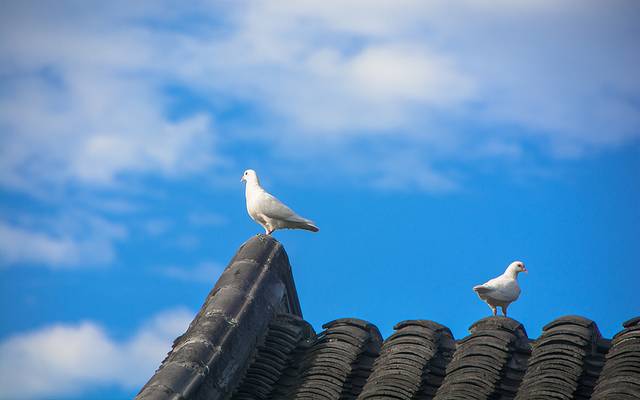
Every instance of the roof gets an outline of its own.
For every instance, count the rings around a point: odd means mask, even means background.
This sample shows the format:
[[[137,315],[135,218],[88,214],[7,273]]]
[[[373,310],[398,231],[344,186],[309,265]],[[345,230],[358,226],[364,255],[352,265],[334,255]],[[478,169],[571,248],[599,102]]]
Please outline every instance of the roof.
[[[624,322],[624,329],[611,340],[602,337],[595,322],[581,316],[564,316],[547,324],[539,338],[532,340],[518,321],[504,317],[483,318],[470,326],[468,336],[456,341],[448,327],[426,320],[409,320],[398,323],[393,334],[384,341],[375,325],[357,318],[346,318],[328,322],[318,334],[303,318],[288,258],[282,245],[271,236],[257,235],[242,245],[209,294],[203,306],[185,333],[174,341],[172,350],[137,396],[137,400],[296,399],[548,399],[640,399],[640,317]]]

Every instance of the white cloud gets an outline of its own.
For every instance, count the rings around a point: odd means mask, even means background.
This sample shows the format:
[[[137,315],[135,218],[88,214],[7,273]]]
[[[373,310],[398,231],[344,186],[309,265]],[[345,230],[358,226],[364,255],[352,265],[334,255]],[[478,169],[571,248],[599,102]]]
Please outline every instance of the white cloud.
[[[431,192],[434,193],[444,193],[454,191],[458,189],[458,184],[452,175],[438,171],[426,163],[420,155],[409,150],[404,152],[400,155],[388,157],[380,160],[378,164],[373,168],[373,185],[378,188],[399,190],[406,189]]]
[[[77,212],[72,212],[51,217],[23,215],[14,217],[14,222],[0,220],[0,267],[19,264],[24,265],[45,265],[52,268],[84,267],[110,263],[115,257],[114,241],[126,238],[127,230],[122,226],[91,215]]]
[[[37,191],[38,186],[60,185],[75,182],[104,185],[112,185],[121,174],[154,172],[170,176],[196,171],[209,166],[214,160],[212,153],[213,139],[209,118],[201,114],[178,122],[167,121],[160,108],[161,101],[155,99],[151,89],[137,82],[105,76],[99,71],[86,76],[77,75],[71,67],[71,71],[61,71],[66,82],[63,88],[47,83],[44,78],[33,77],[28,82],[14,81],[15,87],[4,96],[0,96],[0,120],[10,130],[2,135],[1,165],[0,182],[7,186]]]
[[[162,89],[168,82],[158,77],[166,66],[156,58],[163,56],[158,36],[151,40],[146,32],[132,25],[118,22],[119,18],[134,17],[106,10],[65,5],[14,3],[7,6],[4,14],[0,44],[0,56],[4,62],[0,70],[6,84],[0,94],[0,124],[3,128],[0,138],[0,183],[7,187],[32,192],[76,182],[101,186],[114,184],[122,175],[129,173],[155,173],[172,176],[203,170],[218,161],[211,117],[203,113],[174,118],[168,116],[169,99]],[[110,24],[118,24],[115,30]]]
[[[639,57],[628,31],[638,29],[629,15],[638,7],[632,2],[622,0],[610,7],[596,1],[555,4],[551,2],[510,2],[460,1],[456,7],[451,2],[389,1],[357,1],[348,3],[327,1],[273,2],[248,2],[231,11],[231,22],[223,34],[188,38],[190,52],[184,63],[176,69],[186,82],[222,90],[227,94],[247,98],[288,118],[307,133],[352,134],[355,129],[359,134],[399,127],[408,130],[434,117],[429,113],[442,112],[476,123],[486,120],[499,123],[514,123],[555,141],[571,141],[581,146],[615,144],[629,135],[638,136],[638,116],[626,97],[631,94],[638,96],[640,80],[634,72]],[[611,132],[604,136],[600,128],[605,122]]]
[[[217,263],[209,262],[202,262],[194,267],[174,266],[163,267],[158,269],[161,274],[169,278],[187,282],[205,283],[210,284],[215,283],[216,279],[220,276],[225,267]]]
[[[33,399],[78,394],[89,388],[111,385],[116,385],[127,390],[139,388],[146,382],[170,349],[172,340],[185,331],[194,314],[184,309],[175,309],[158,314],[144,324],[128,340],[120,341],[112,339],[102,326],[94,322],[86,321],[73,324],[55,324],[36,330],[13,335],[0,342],[0,398]]]
[[[452,62],[441,55],[427,53],[423,46],[382,46],[378,45],[369,47],[364,49],[350,60],[346,76],[347,84],[351,83],[356,91],[362,94],[363,98],[372,98],[386,103],[405,100],[420,102],[426,105],[442,106],[462,102],[472,97],[472,89],[468,78],[458,72]]]
[[[634,71],[640,60],[633,37],[640,34],[632,16],[638,14],[637,2],[619,0],[610,6],[597,1],[541,2],[434,1],[360,1],[348,2],[319,1],[285,2],[248,2],[228,11],[224,34],[206,33],[185,38],[187,51],[176,71],[186,85],[200,88],[203,93],[223,93],[231,98],[252,102],[270,113],[272,125],[260,126],[254,138],[272,144],[278,154],[303,163],[315,162],[325,170],[313,147],[322,147],[337,152],[334,166],[349,175],[348,158],[363,141],[376,144],[400,138],[422,154],[421,161],[410,172],[423,177],[415,187],[437,189],[443,185],[442,175],[452,175],[436,166],[444,160],[450,165],[480,159],[512,163],[527,155],[519,144],[526,143],[550,158],[567,159],[634,142],[640,137],[640,115],[637,104],[640,93],[640,76]],[[399,175],[397,168],[385,172],[408,184],[413,178]],[[377,187],[397,187],[375,179],[367,181]],[[378,154],[370,153],[365,160],[370,165],[378,162]],[[387,157],[398,147],[390,145]]]
[[[438,1],[310,1],[249,1],[219,5],[199,2],[189,8],[166,3],[139,2],[134,8],[119,2],[100,5],[14,3],[6,9],[0,44],[3,78],[9,82],[0,98],[0,123],[4,128],[0,150],[0,182],[5,186],[33,192],[46,183],[111,185],[125,174],[151,173],[171,176],[210,169],[220,161],[218,132],[211,127],[215,112],[237,102],[248,104],[260,115],[259,123],[242,121],[226,136],[229,141],[256,140],[291,161],[321,164],[318,158],[304,158],[299,154],[331,141],[343,175],[352,173],[347,161],[357,140],[377,143],[399,138],[426,156],[418,167],[424,175],[448,175],[436,167],[443,158],[451,163],[481,158],[503,161],[499,152],[485,150],[515,148],[521,141],[533,141],[547,156],[574,157],[639,140],[640,124],[637,102],[640,92],[640,76],[634,71],[640,60],[634,38],[638,33],[636,1],[616,0],[610,5],[595,0],[554,3],[549,1],[491,2],[482,0]],[[174,110],[163,89],[174,84],[211,102],[212,108],[176,119],[168,117]],[[509,160],[524,156],[524,151],[509,151]],[[429,178],[423,184],[440,185],[440,180]],[[371,153],[367,162],[377,161]]]

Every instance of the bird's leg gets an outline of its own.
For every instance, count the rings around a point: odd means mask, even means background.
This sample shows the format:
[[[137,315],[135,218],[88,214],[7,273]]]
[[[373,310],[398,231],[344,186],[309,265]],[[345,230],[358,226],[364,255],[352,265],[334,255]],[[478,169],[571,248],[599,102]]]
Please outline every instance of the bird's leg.
[[[501,306],[502,312],[505,317],[507,317],[507,310],[508,306]]]
[[[497,314],[497,307],[493,306],[490,306],[493,312],[493,316],[496,316]]]

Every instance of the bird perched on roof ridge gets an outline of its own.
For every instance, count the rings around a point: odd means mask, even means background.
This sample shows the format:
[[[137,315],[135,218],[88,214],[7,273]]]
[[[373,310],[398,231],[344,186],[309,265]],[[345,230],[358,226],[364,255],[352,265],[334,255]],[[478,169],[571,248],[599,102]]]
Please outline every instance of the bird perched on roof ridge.
[[[263,227],[267,235],[278,229],[302,229],[316,232],[320,230],[313,222],[298,215],[274,196],[263,189],[254,170],[248,168],[243,175],[240,181],[246,183],[245,191],[247,211],[251,218]]]
[[[494,316],[497,315],[497,306],[501,307],[503,315],[507,317],[507,308],[513,302],[518,299],[521,291],[517,281],[517,277],[520,272],[527,272],[523,262],[519,261],[513,261],[507,268],[503,274],[498,277],[492,279],[481,285],[478,285],[472,288],[478,295],[480,299],[486,302],[492,310]]]

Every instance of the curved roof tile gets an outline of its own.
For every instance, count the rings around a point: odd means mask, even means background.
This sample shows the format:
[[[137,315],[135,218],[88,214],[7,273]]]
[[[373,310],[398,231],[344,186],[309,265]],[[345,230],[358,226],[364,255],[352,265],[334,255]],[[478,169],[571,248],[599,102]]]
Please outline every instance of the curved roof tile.
[[[611,343],[611,347],[606,356],[606,361],[600,375],[592,396],[592,400],[617,399],[636,399],[640,398],[640,316],[624,323],[624,329],[615,335]]]

